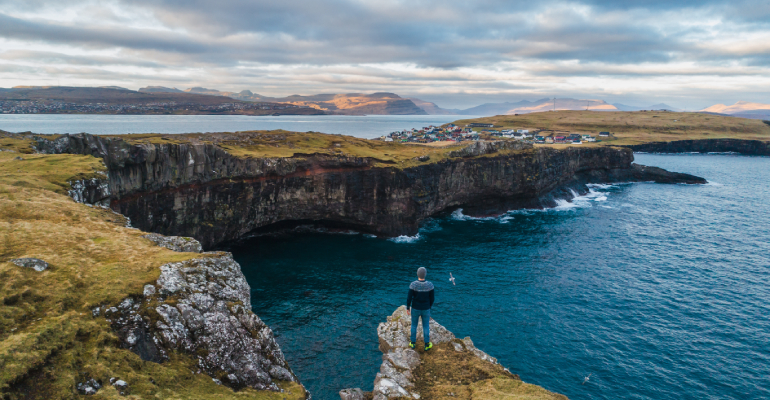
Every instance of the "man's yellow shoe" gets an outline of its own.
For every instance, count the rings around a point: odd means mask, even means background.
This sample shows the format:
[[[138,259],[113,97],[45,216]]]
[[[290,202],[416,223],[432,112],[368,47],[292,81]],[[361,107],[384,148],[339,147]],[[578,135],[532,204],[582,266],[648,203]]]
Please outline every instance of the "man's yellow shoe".
[[[427,351],[428,351],[433,348],[433,346],[432,342],[430,342],[425,346],[424,350]]]
[[[409,342],[409,347],[413,349],[415,348],[415,343],[411,342]]]

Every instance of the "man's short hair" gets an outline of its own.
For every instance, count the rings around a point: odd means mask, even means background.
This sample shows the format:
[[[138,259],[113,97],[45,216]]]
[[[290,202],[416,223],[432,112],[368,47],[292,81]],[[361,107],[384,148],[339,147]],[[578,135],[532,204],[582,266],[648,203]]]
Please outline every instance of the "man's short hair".
[[[425,279],[427,272],[426,268],[422,267],[419,267],[417,271],[417,275],[419,279]]]

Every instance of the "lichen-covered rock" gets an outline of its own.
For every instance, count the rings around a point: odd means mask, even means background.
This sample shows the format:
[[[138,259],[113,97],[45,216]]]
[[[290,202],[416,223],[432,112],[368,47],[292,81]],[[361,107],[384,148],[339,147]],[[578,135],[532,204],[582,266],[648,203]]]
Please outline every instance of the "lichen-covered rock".
[[[420,366],[420,354],[416,351],[408,348],[411,325],[411,318],[406,312],[405,306],[400,306],[384,323],[380,323],[377,330],[380,344],[380,349],[383,353],[383,361],[379,372],[376,376],[373,393],[374,400],[383,400],[393,398],[409,398],[418,399],[422,397],[416,390],[414,370]],[[459,340],[448,330],[431,318],[430,323],[431,341],[436,345],[444,343],[451,343],[458,352],[469,352],[480,359],[496,365],[497,360],[475,347],[469,337]],[[421,323],[418,322],[418,342],[423,340]]]
[[[11,262],[16,265],[20,267],[29,268],[33,269],[39,272],[45,271],[49,267],[48,263],[40,259],[34,258],[20,258],[18,259],[12,259]]]
[[[378,329],[378,334],[380,345],[380,350],[386,353],[393,349],[405,349],[408,347],[411,325],[411,317],[406,312],[406,308],[403,306],[397,309],[392,315],[387,318],[387,322],[379,324]],[[451,341],[456,338],[452,333],[432,319],[430,321],[430,331],[431,341],[435,344],[446,343]],[[422,322],[418,320],[417,337],[418,342],[423,340]]]
[[[201,244],[195,238],[176,236],[166,236],[152,233],[147,235],[142,236],[142,237],[150,240],[158,245],[174,251],[183,252],[192,252],[201,253],[203,250]]]
[[[202,258],[166,264],[160,267],[161,273],[155,285],[145,285],[143,298],[124,300],[119,306],[105,309],[105,314],[125,346],[144,359],[157,362],[167,360],[170,351],[181,351],[197,357],[200,371],[219,378],[222,383],[234,388],[249,387],[265,390],[280,390],[275,381],[297,381],[274,337],[271,329],[251,311],[250,289],[239,266],[229,252],[203,253]]]
[[[69,182],[71,187],[68,191],[69,196],[77,202],[91,205],[95,205],[105,207],[109,206],[110,202],[110,195],[109,180],[105,174],[104,178],[96,178],[76,180]]]
[[[93,395],[97,393],[100,388],[101,390],[101,384],[94,379],[91,378],[76,384],[76,388],[79,394],[84,395]]]
[[[364,393],[360,388],[350,388],[348,389],[342,389],[339,393],[341,400],[365,400]]]

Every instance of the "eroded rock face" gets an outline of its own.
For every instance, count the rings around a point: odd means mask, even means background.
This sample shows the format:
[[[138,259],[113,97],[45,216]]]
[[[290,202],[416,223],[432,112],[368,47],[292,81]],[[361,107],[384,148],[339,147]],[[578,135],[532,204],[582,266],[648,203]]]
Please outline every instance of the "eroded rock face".
[[[415,235],[421,221],[445,210],[462,207],[465,213],[473,216],[498,214],[512,209],[554,207],[558,200],[589,191],[585,184],[657,179],[661,174],[645,175],[632,170],[633,152],[627,148],[595,147],[552,149],[514,141],[478,142],[453,151],[450,159],[404,168],[384,166],[373,159],[329,154],[298,154],[293,157],[239,158],[214,145],[204,143],[130,144],[120,139],[81,134],[61,136],[54,140],[36,136],[39,151],[87,154],[102,157],[108,169],[112,209],[130,218],[135,227],[160,234],[195,237],[206,248],[243,237],[257,230],[289,227],[311,223],[386,236]]]
[[[93,311],[95,315],[104,314],[118,334],[124,346],[149,361],[160,362],[166,360],[170,351],[181,351],[198,357],[199,371],[219,378],[222,383],[237,389],[246,386],[258,389],[279,390],[276,381],[297,381],[274,338],[272,330],[251,311],[250,289],[238,265],[228,252],[203,253],[201,258],[162,265],[161,274],[155,285],[147,285],[141,298],[128,298],[116,307]]]
[[[104,178],[96,178],[77,180],[69,182],[71,187],[68,193],[75,201],[81,203],[106,207],[110,205],[110,196],[109,181],[105,173]]]
[[[770,155],[770,142],[766,141],[752,140],[728,139],[703,139],[701,140],[686,140],[666,142],[656,142],[626,146],[638,152],[661,153],[688,153],[692,152],[703,153],[737,153],[745,155]]]

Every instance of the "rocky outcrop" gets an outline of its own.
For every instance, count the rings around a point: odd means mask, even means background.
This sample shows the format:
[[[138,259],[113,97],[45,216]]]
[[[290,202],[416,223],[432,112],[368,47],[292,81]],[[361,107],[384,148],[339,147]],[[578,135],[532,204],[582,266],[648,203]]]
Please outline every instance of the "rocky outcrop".
[[[587,192],[586,183],[644,180],[655,181],[662,177],[659,173],[644,176],[645,170],[632,169],[633,153],[629,149],[606,147],[569,148],[561,150],[539,147],[513,142],[480,142],[453,152],[445,159],[424,161],[413,167],[384,166],[375,159],[327,154],[297,154],[292,157],[236,157],[218,146],[204,142],[128,144],[125,140],[81,134],[60,136],[53,141],[39,135],[36,139],[38,151],[89,154],[103,158],[108,170],[112,209],[130,218],[134,227],[163,234],[195,237],[207,248],[260,231],[289,227],[311,223],[388,236],[415,235],[421,221],[445,210],[461,207],[470,215],[489,215],[517,208],[542,208],[556,205],[556,200]],[[680,175],[678,179],[685,182],[689,176]],[[672,181],[676,176],[670,175],[664,181]]]
[[[164,247],[177,252],[194,252],[199,253],[203,251],[201,244],[196,240],[190,237],[170,236],[165,236],[157,234],[148,234],[141,237],[148,239],[159,246]]]
[[[38,272],[44,271],[48,269],[49,265],[48,263],[40,259],[34,258],[21,258],[17,259],[11,259],[10,262],[20,267],[33,269]]]
[[[765,156],[770,155],[770,142],[766,141],[733,139],[703,139],[701,140],[686,140],[666,142],[655,142],[625,146],[637,152],[658,153],[736,153],[746,155],[758,155]]]
[[[383,360],[380,370],[375,379],[373,394],[375,400],[383,400],[389,398],[407,397],[417,399],[421,397],[415,389],[415,377],[413,372],[420,364],[420,356],[418,352],[408,347],[411,324],[411,317],[407,315],[405,306],[401,306],[392,315],[387,318],[387,322],[379,324],[377,331],[380,344],[379,348],[383,353]],[[431,318],[430,323],[430,338],[435,345],[452,342],[455,338],[453,334]],[[422,322],[418,322],[418,331],[417,342],[423,342]]]
[[[106,174],[105,174],[104,178],[96,178],[76,180],[69,182],[71,187],[68,191],[69,196],[73,198],[77,202],[81,203],[106,207],[110,205],[110,192],[108,180]]]
[[[455,359],[458,363],[457,367],[462,370],[467,365],[480,364],[485,371],[476,378],[476,382],[468,382],[467,376],[463,378],[467,385],[485,380],[504,380],[515,381],[531,399],[566,399],[566,397],[546,391],[538,387],[522,383],[518,376],[510,373],[507,369],[499,365],[497,360],[475,346],[470,337],[459,339],[451,332],[434,320],[430,320],[431,339],[435,349],[430,352],[416,351],[408,347],[411,325],[411,317],[407,314],[405,306],[401,306],[384,322],[379,324],[377,331],[381,350],[383,354],[381,367],[375,378],[373,392],[366,394],[358,388],[339,391],[342,400],[357,400],[367,398],[368,394],[375,400],[383,400],[395,398],[409,398],[414,399],[429,398],[429,388],[423,381],[429,378],[429,367],[439,358],[445,363],[452,364]],[[442,379],[453,384],[460,380],[451,369],[442,369]],[[417,334],[417,343],[423,343],[422,323],[418,321]],[[442,352],[441,356],[431,353]],[[512,395],[522,393],[506,393]],[[514,396],[504,398],[519,398]],[[477,398],[491,398],[482,396]]]
[[[661,168],[641,165],[637,164],[633,164],[629,171],[632,178],[628,180],[637,182],[644,181],[651,181],[656,183],[673,184],[706,184],[708,180],[692,175],[688,174],[671,172]]]
[[[256,389],[279,390],[276,381],[298,381],[290,369],[270,329],[251,311],[250,290],[238,264],[228,252],[210,252],[191,260],[166,264],[160,267],[161,273],[156,283],[145,286],[142,297],[128,298],[115,307],[93,309],[94,316],[104,315],[110,322],[124,346],[147,361],[160,362],[167,360],[170,352],[178,350],[198,358],[198,373],[206,373],[220,382],[233,388],[251,387]],[[200,248],[200,244],[186,238],[167,238],[161,241],[155,234],[150,240],[156,240],[165,247]]]

